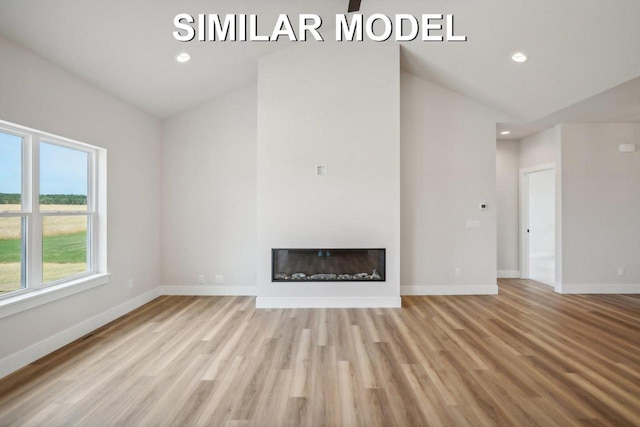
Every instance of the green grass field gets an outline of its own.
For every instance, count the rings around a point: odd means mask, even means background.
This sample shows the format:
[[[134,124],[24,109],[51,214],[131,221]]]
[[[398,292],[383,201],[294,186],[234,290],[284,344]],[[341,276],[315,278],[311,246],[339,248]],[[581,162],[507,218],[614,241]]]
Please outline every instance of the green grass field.
[[[79,233],[67,234],[45,237],[43,239],[43,263],[77,263],[86,262],[87,255],[86,251],[87,247],[87,232],[81,232]]]
[[[86,232],[44,237],[43,242],[43,262],[48,263],[77,263],[86,261],[86,238],[87,240]],[[20,262],[21,242],[17,239],[9,239],[7,240],[0,240],[0,263],[7,263]]]
[[[21,241],[18,239],[8,239],[6,240],[0,240],[0,264],[5,263],[9,263],[20,262],[21,256]]]
[[[43,280],[47,282],[63,278],[87,270],[86,232],[73,233],[50,236],[45,236],[43,240]],[[19,239],[5,239],[0,241],[0,293],[20,289],[20,256],[21,248]]]

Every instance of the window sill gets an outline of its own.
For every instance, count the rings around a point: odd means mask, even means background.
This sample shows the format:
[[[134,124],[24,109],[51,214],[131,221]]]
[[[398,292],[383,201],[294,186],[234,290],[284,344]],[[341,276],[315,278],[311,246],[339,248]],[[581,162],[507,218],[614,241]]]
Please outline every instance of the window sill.
[[[0,300],[0,319],[11,316],[30,309],[97,287],[109,282],[109,273],[100,273],[78,279],[60,284],[36,290]]]

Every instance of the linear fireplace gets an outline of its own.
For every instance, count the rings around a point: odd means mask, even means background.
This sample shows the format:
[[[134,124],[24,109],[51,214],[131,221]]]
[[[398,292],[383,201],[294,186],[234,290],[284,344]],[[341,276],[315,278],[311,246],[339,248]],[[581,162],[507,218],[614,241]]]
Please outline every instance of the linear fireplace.
[[[272,282],[324,282],[347,281],[385,281],[385,249],[364,249],[289,248],[285,249],[272,249]]]

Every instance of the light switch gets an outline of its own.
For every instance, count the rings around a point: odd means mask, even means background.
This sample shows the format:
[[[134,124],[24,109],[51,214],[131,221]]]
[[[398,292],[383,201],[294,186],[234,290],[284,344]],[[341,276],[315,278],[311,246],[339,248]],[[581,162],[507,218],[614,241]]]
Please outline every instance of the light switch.
[[[619,151],[625,153],[630,153],[635,152],[636,148],[635,144],[631,144],[627,143],[629,144],[620,144],[619,147]]]

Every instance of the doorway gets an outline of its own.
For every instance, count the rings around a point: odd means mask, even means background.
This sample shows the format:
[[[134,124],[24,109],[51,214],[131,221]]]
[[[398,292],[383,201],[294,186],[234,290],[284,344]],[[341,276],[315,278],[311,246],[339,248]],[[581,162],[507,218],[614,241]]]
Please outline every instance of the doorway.
[[[555,164],[548,164],[540,166],[521,170],[520,175],[521,251],[522,278],[530,279],[551,286],[555,286],[556,278],[556,264],[555,237],[556,223]]]

